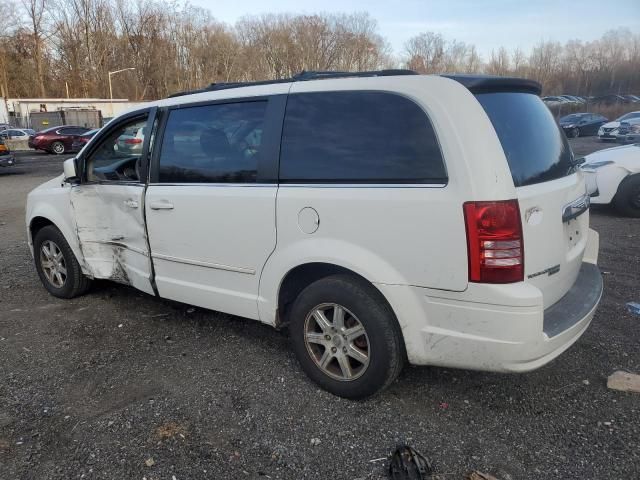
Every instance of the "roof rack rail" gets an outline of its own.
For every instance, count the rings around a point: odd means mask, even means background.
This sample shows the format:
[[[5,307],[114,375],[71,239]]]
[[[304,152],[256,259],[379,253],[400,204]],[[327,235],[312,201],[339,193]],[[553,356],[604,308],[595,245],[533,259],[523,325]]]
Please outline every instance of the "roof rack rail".
[[[251,86],[255,86],[313,80],[358,77],[398,76],[403,75],[417,75],[418,73],[412,70],[404,69],[386,69],[382,70],[355,72],[339,71],[303,71],[289,78],[259,81],[213,83],[204,88],[190,91],[179,92],[169,95],[168,98],[206,92]]]

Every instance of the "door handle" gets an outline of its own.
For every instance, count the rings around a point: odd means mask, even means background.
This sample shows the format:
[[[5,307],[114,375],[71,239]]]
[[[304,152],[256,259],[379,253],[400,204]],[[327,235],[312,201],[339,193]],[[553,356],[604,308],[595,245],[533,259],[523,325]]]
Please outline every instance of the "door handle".
[[[158,201],[154,202],[150,202],[149,207],[153,210],[171,210],[175,207],[174,206],[173,204],[167,201]]]
[[[124,201],[125,206],[134,209],[138,208],[139,205],[138,202],[132,199],[128,199]]]

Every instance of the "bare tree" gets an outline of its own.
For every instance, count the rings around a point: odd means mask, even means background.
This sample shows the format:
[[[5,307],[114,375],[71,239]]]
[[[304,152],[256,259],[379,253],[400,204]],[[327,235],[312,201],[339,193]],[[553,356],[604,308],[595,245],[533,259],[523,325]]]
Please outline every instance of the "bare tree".
[[[35,70],[39,96],[46,97],[44,70],[43,65],[43,46],[45,34],[45,15],[47,12],[48,0],[21,0],[29,21],[29,25],[33,51],[33,58],[35,65]]]
[[[176,91],[199,88],[209,83],[289,77],[303,70],[368,70],[401,66],[425,73],[482,72],[531,78],[541,82],[546,93],[571,93],[585,95],[640,92],[640,34],[623,29],[614,30],[591,42],[574,40],[564,43],[541,41],[528,53],[518,48],[510,51],[503,47],[492,51],[485,62],[474,45],[443,37],[437,32],[425,32],[408,39],[400,57],[395,57],[373,18],[368,13],[294,15],[289,14],[249,16],[232,25],[218,22],[207,9],[178,4],[175,0],[0,0],[0,6],[5,17],[0,35],[0,90],[15,96],[65,95],[67,85],[72,95],[88,97],[108,95],[108,72],[129,67],[136,69],[113,78],[113,95],[142,100],[159,98]]]

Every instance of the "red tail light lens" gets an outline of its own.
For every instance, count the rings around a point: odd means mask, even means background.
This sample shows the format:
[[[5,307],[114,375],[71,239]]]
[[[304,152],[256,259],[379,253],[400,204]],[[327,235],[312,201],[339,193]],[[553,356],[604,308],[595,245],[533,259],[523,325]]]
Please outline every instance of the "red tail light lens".
[[[468,249],[469,281],[484,283],[510,283],[524,281],[524,249],[519,205],[517,200],[499,201],[467,202],[463,204],[466,226]]]
[[[142,139],[136,138],[133,138],[129,139],[125,139],[124,143],[127,144],[140,144],[143,142]]]

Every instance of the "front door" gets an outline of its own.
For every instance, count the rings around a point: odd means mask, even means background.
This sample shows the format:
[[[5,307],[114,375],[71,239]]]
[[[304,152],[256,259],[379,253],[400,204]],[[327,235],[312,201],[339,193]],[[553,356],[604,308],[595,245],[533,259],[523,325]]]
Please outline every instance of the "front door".
[[[276,243],[275,206],[277,187],[275,177],[284,99],[256,98],[243,101],[224,101],[204,105],[171,107],[166,113],[167,117],[159,154],[154,153],[154,165],[145,203],[146,216],[157,289],[161,297],[251,318],[258,319],[257,303],[260,274]]]
[[[86,267],[95,278],[103,278],[130,285],[153,295],[151,279],[151,267],[144,223],[144,193],[146,181],[146,154],[150,138],[146,133],[153,122],[154,109],[135,114],[107,127],[106,131],[100,132],[79,160],[82,167],[82,183],[72,188],[71,199],[79,242]],[[129,133],[134,130],[141,133],[131,142]],[[126,142],[119,141],[124,137]]]

